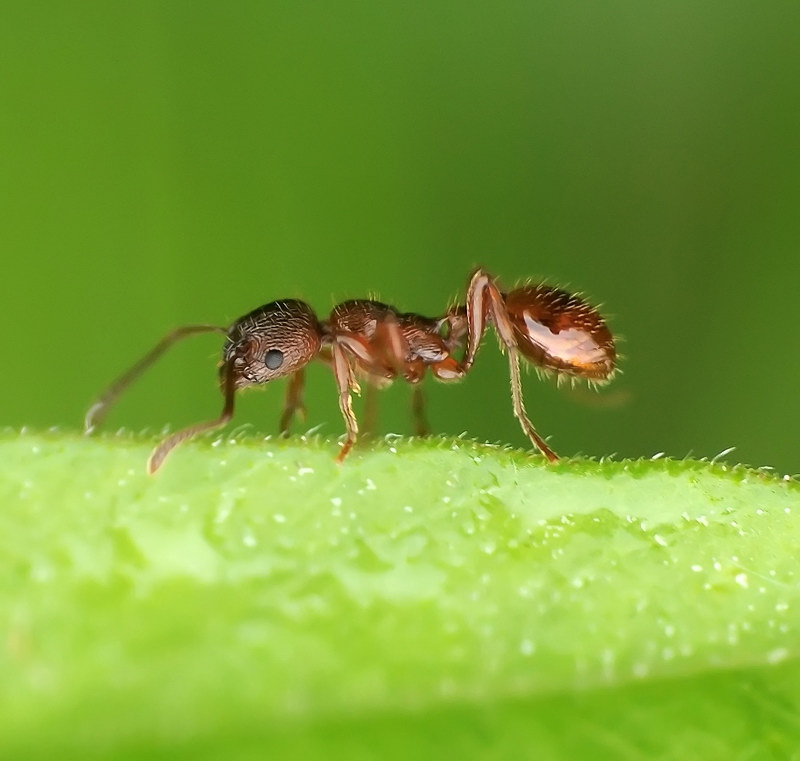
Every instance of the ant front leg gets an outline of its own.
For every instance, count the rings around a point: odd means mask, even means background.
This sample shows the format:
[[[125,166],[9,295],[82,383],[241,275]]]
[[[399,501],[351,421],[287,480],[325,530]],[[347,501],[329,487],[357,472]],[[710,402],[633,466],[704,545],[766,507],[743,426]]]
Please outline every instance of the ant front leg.
[[[523,430],[533,444],[551,462],[557,461],[558,457],[548,446],[535,429],[526,413],[523,400],[519,361],[519,352],[512,324],[506,309],[503,295],[496,286],[492,277],[484,269],[478,269],[473,273],[468,286],[466,302],[467,332],[467,347],[462,364],[463,371],[467,372],[472,366],[489,317],[493,323],[502,347],[508,352],[513,411]]]
[[[304,386],[304,369],[301,368],[291,376],[287,388],[284,406],[279,423],[279,431],[282,436],[288,436],[290,426],[295,414],[299,414],[301,420],[305,421],[306,417],[306,409],[302,398]]]
[[[346,425],[347,437],[337,458],[337,462],[341,463],[348,453],[357,439],[358,433],[358,424],[352,406],[351,391],[358,387],[352,375],[352,369],[343,347],[336,343],[336,338],[332,346],[332,360],[334,375],[337,384],[340,410]]]

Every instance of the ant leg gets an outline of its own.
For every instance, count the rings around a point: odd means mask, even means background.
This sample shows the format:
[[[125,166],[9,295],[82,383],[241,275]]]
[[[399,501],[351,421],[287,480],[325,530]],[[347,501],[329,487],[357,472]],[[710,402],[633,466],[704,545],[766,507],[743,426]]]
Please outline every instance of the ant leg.
[[[341,463],[356,441],[358,433],[358,424],[352,406],[351,392],[357,385],[352,376],[352,370],[343,348],[334,342],[332,348],[333,370],[339,394],[339,406],[346,425],[347,437],[337,457],[337,462]]]
[[[490,315],[501,344],[508,351],[513,410],[524,432],[532,443],[551,462],[557,461],[558,457],[547,445],[531,423],[526,413],[522,396],[522,388],[519,364],[519,354],[513,328],[508,316],[502,294],[486,271],[478,268],[472,276],[468,287],[466,308],[468,325],[467,348],[462,364],[464,372],[468,371],[471,367],[486,325],[487,316]]]
[[[512,325],[508,317],[502,295],[493,283],[488,283],[487,289],[489,296],[489,309],[498,335],[508,352],[513,407],[514,415],[518,420],[523,430],[530,440],[551,463],[559,459],[557,455],[551,450],[535,429],[526,413],[522,396],[522,386],[520,374],[519,357]]]
[[[391,384],[392,380],[384,375],[366,374],[365,379],[366,388],[363,394],[364,402],[363,406],[364,410],[360,427],[361,434],[373,436],[377,427],[378,411],[378,391],[383,388]],[[357,385],[353,390],[357,393],[361,393]]]
[[[471,369],[482,338],[485,331],[488,309],[486,298],[486,292],[494,292],[502,299],[489,274],[484,270],[479,268],[472,275],[468,285],[466,297],[467,344],[461,365],[464,374]]]
[[[361,428],[363,434],[369,436],[373,436],[377,426],[377,419],[378,415],[377,410],[378,406],[377,397],[377,387],[372,383],[367,382],[364,394],[363,422]]]
[[[187,439],[192,437],[201,432],[219,427],[227,423],[233,417],[235,388],[234,379],[234,369],[232,363],[224,365],[222,388],[224,399],[224,407],[219,417],[214,420],[193,425],[175,433],[163,440],[153,451],[148,459],[147,468],[148,472],[151,476],[160,468],[168,454],[177,446]]]
[[[84,429],[86,434],[92,433],[103,421],[109,409],[126,389],[175,343],[191,335],[208,332],[218,332],[227,335],[227,329],[211,325],[187,325],[176,329],[167,334],[159,343],[112,383],[89,409],[85,415]]]
[[[430,431],[425,414],[425,402],[423,389],[421,383],[417,383],[413,385],[411,408],[414,424],[415,435],[422,437],[428,436]]]
[[[387,369],[398,375],[404,375],[407,363],[406,359],[409,349],[408,343],[403,334],[395,315],[389,313],[383,321],[377,324],[373,344],[380,351],[376,359],[382,360]]]
[[[526,414],[522,394],[519,360],[519,354],[515,347],[508,346],[508,352],[511,382],[512,399],[514,414],[518,420],[524,432],[532,442],[550,462],[556,462],[559,458],[549,447],[535,429]]]
[[[424,394],[421,382],[424,376],[426,365],[419,360],[408,360],[409,346],[396,319],[390,319],[379,325],[376,331],[376,341],[382,350],[381,354],[387,367],[397,375],[401,375],[413,386],[411,404],[411,409],[415,435],[422,437],[428,436],[430,431],[425,414],[425,403]]]
[[[284,406],[279,423],[279,431],[282,436],[288,436],[290,425],[296,412],[304,422],[306,418],[306,409],[302,399],[304,384],[304,369],[300,369],[292,375],[288,385]]]
[[[404,356],[406,350],[401,331],[393,315],[388,315],[384,322],[379,322],[376,327],[375,334],[371,340],[350,332],[340,332],[336,334],[336,341],[339,347],[352,356],[353,360],[364,376],[366,387],[364,394],[364,411],[362,432],[367,435],[372,435],[376,429],[377,415],[377,397],[376,390],[389,385],[397,375],[401,362],[398,358]],[[360,388],[351,370],[350,390],[360,395]],[[346,453],[344,449],[340,456],[340,462]],[[344,446],[349,449],[350,443]]]

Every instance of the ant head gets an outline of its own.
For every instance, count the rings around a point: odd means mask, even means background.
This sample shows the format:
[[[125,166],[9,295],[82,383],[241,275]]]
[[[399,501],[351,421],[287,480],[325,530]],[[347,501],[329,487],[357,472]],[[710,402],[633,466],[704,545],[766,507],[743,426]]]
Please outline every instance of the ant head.
[[[257,385],[292,374],[303,367],[318,354],[321,344],[321,328],[314,313],[308,305],[299,300],[284,300],[269,303],[240,318],[231,326],[223,352],[222,375],[227,367],[231,368],[234,388],[239,389],[252,385]]]

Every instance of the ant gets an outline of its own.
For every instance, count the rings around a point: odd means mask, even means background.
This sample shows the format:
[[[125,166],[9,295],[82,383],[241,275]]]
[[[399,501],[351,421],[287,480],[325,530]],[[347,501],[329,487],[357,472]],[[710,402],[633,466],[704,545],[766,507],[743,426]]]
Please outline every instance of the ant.
[[[404,313],[375,300],[349,300],[335,306],[327,320],[320,321],[308,304],[292,299],[273,301],[241,317],[228,328],[211,325],[188,325],[175,329],[112,384],[88,410],[84,424],[87,434],[93,431],[122,392],[175,343],[191,335],[215,331],[226,336],[219,375],[224,407],[218,418],[190,426],[163,439],[148,459],[148,473],[154,473],[174,447],[196,434],[225,425],[233,416],[235,392],[290,375],[280,426],[281,433],[287,433],[294,415],[306,413],[302,401],[305,366],[317,358],[332,367],[347,435],[336,460],[341,463],[357,439],[358,425],[352,406],[351,394],[360,392],[357,376],[379,389],[400,376],[415,387],[414,408],[418,431],[424,428],[419,384],[428,369],[441,382],[461,380],[470,370],[488,324],[494,328],[501,346],[508,354],[513,412],[531,443],[552,463],[559,459],[533,427],[523,404],[519,360],[521,355],[543,373],[600,383],[608,381],[614,373],[617,355],[612,335],[598,311],[574,294],[542,284],[526,284],[504,293],[489,273],[479,267],[470,276],[464,304],[452,306],[442,318],[428,318],[415,313]]]

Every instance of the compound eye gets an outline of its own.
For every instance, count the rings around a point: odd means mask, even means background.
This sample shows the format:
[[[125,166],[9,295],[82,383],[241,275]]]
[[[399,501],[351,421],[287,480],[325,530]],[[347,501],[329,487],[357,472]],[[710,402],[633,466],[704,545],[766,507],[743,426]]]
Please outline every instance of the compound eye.
[[[271,370],[276,370],[283,364],[284,356],[280,350],[274,349],[269,349],[264,356],[264,363],[267,368]]]

